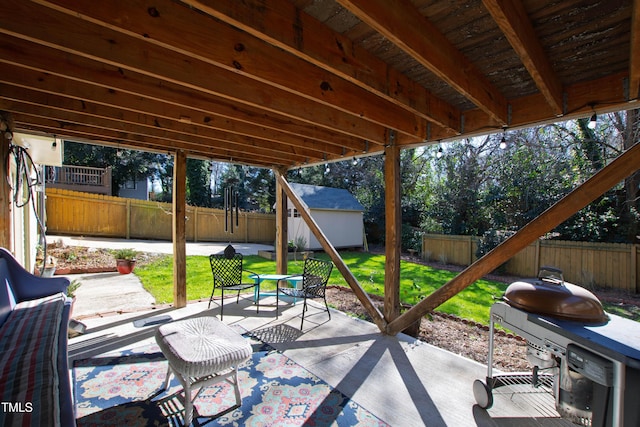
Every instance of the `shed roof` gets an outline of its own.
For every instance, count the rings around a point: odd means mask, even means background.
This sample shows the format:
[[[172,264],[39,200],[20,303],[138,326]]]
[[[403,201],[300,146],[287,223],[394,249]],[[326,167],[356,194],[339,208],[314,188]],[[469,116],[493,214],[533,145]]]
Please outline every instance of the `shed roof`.
[[[291,183],[290,185],[295,192],[307,205],[311,209],[322,209],[348,211],[364,211],[364,208],[352,194],[348,190],[330,187],[317,186],[297,183]]]

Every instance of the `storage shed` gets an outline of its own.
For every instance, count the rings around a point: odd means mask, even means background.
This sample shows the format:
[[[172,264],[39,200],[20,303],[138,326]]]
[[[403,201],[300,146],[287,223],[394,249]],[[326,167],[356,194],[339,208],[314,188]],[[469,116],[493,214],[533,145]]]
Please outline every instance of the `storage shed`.
[[[333,246],[337,248],[348,248],[362,247],[364,234],[363,215],[364,208],[348,190],[328,187],[292,183],[291,187],[295,192],[305,203],[308,207],[311,215]],[[315,250],[323,248],[308,226],[290,201],[288,201],[288,238],[296,243],[304,242],[305,247],[298,250]]]

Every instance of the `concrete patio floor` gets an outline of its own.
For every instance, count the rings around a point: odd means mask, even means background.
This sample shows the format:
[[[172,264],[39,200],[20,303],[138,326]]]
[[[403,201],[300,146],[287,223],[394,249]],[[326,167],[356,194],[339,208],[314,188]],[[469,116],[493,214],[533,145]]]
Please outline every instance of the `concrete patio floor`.
[[[299,330],[302,304],[280,304],[280,318],[275,318],[275,297],[267,297],[262,300],[259,315],[249,299],[241,299],[238,305],[230,298],[225,305],[224,322],[251,332],[284,353],[290,358],[348,396],[392,426],[412,426],[423,425],[432,427],[449,426],[573,426],[570,422],[559,418],[553,409],[552,395],[536,393],[536,395],[494,390],[494,406],[487,411],[476,406],[471,386],[476,379],[484,379],[487,371],[486,366],[401,334],[395,337],[382,335],[374,324],[353,318],[332,309],[331,321],[326,313],[312,306],[306,314],[304,331]],[[133,347],[153,340],[155,325],[141,327],[134,325],[134,321],[168,314],[173,320],[194,316],[210,315],[219,317],[220,308],[216,305],[207,311],[207,302],[197,302],[180,309],[158,309],[90,317],[81,320],[87,327],[86,333],[69,341],[70,367],[74,360],[98,355],[108,351]]]

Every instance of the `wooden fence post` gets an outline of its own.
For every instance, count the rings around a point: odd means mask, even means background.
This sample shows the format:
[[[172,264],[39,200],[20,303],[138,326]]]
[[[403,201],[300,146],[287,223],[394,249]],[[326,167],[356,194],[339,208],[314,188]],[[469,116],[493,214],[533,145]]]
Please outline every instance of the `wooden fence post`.
[[[131,236],[131,200],[127,199],[125,207],[126,211],[126,225],[125,238],[130,240]]]
[[[630,263],[630,285],[637,295],[640,291],[640,287],[638,283],[637,272],[637,254],[638,244],[631,244]]]
[[[248,212],[244,212],[245,224],[244,222],[245,236],[245,243],[248,243],[249,241],[249,230],[248,232],[249,226],[249,217]]]
[[[194,230],[194,242],[198,242],[198,207],[196,206],[193,207],[194,213],[193,212],[194,222],[194,226],[193,224]]]

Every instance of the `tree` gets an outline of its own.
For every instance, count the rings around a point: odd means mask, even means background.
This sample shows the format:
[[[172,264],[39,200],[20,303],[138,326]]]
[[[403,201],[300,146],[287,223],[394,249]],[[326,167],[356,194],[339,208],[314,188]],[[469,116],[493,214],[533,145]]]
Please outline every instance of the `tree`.
[[[479,144],[475,144],[470,140],[449,145],[446,152],[434,162],[437,180],[434,186],[435,195],[432,203],[427,208],[428,215],[440,226],[442,231],[447,234],[476,235],[483,233],[487,226],[487,221],[482,202],[482,186],[486,178],[486,159],[485,150],[490,149],[490,138],[486,138]]]
[[[211,206],[211,180],[208,162],[197,159],[188,158],[186,168],[186,180],[187,192],[186,196],[187,204],[192,206],[207,207]]]
[[[161,188],[161,193],[156,196],[156,200],[162,202],[171,203],[173,195],[172,193],[173,189],[173,171],[174,167],[173,156],[168,156],[165,163],[158,168],[157,179],[159,181]]]
[[[573,187],[573,182],[564,178],[570,175],[572,166],[569,153],[555,142],[554,135],[542,128],[515,130],[504,135],[506,146],[500,148],[503,136],[497,135],[490,137],[491,153],[487,163],[487,177],[483,200],[490,229],[501,230],[516,230],[527,224],[567,193]]]
[[[275,177],[273,173],[270,169],[250,167],[247,167],[246,174],[247,200],[247,210],[266,212],[272,212],[275,201]]]
[[[637,177],[637,173],[619,185],[611,189],[557,228],[558,238],[570,240],[620,242],[635,242],[638,220],[637,187],[623,185]],[[589,128],[587,119],[583,119],[564,124],[567,133],[570,137],[567,142],[574,148],[574,168],[576,179],[573,184],[578,184],[606,165],[610,160],[637,141],[637,133],[634,141],[633,128],[637,111],[601,115],[594,129]]]
[[[624,181],[624,198],[621,219],[626,226],[624,230],[626,233],[626,241],[631,242],[636,242],[639,230],[640,214],[640,171],[637,171]],[[629,148],[640,141],[640,110],[630,110],[624,113],[620,112],[611,114],[613,124],[622,137],[623,141],[622,145],[625,150]]]

